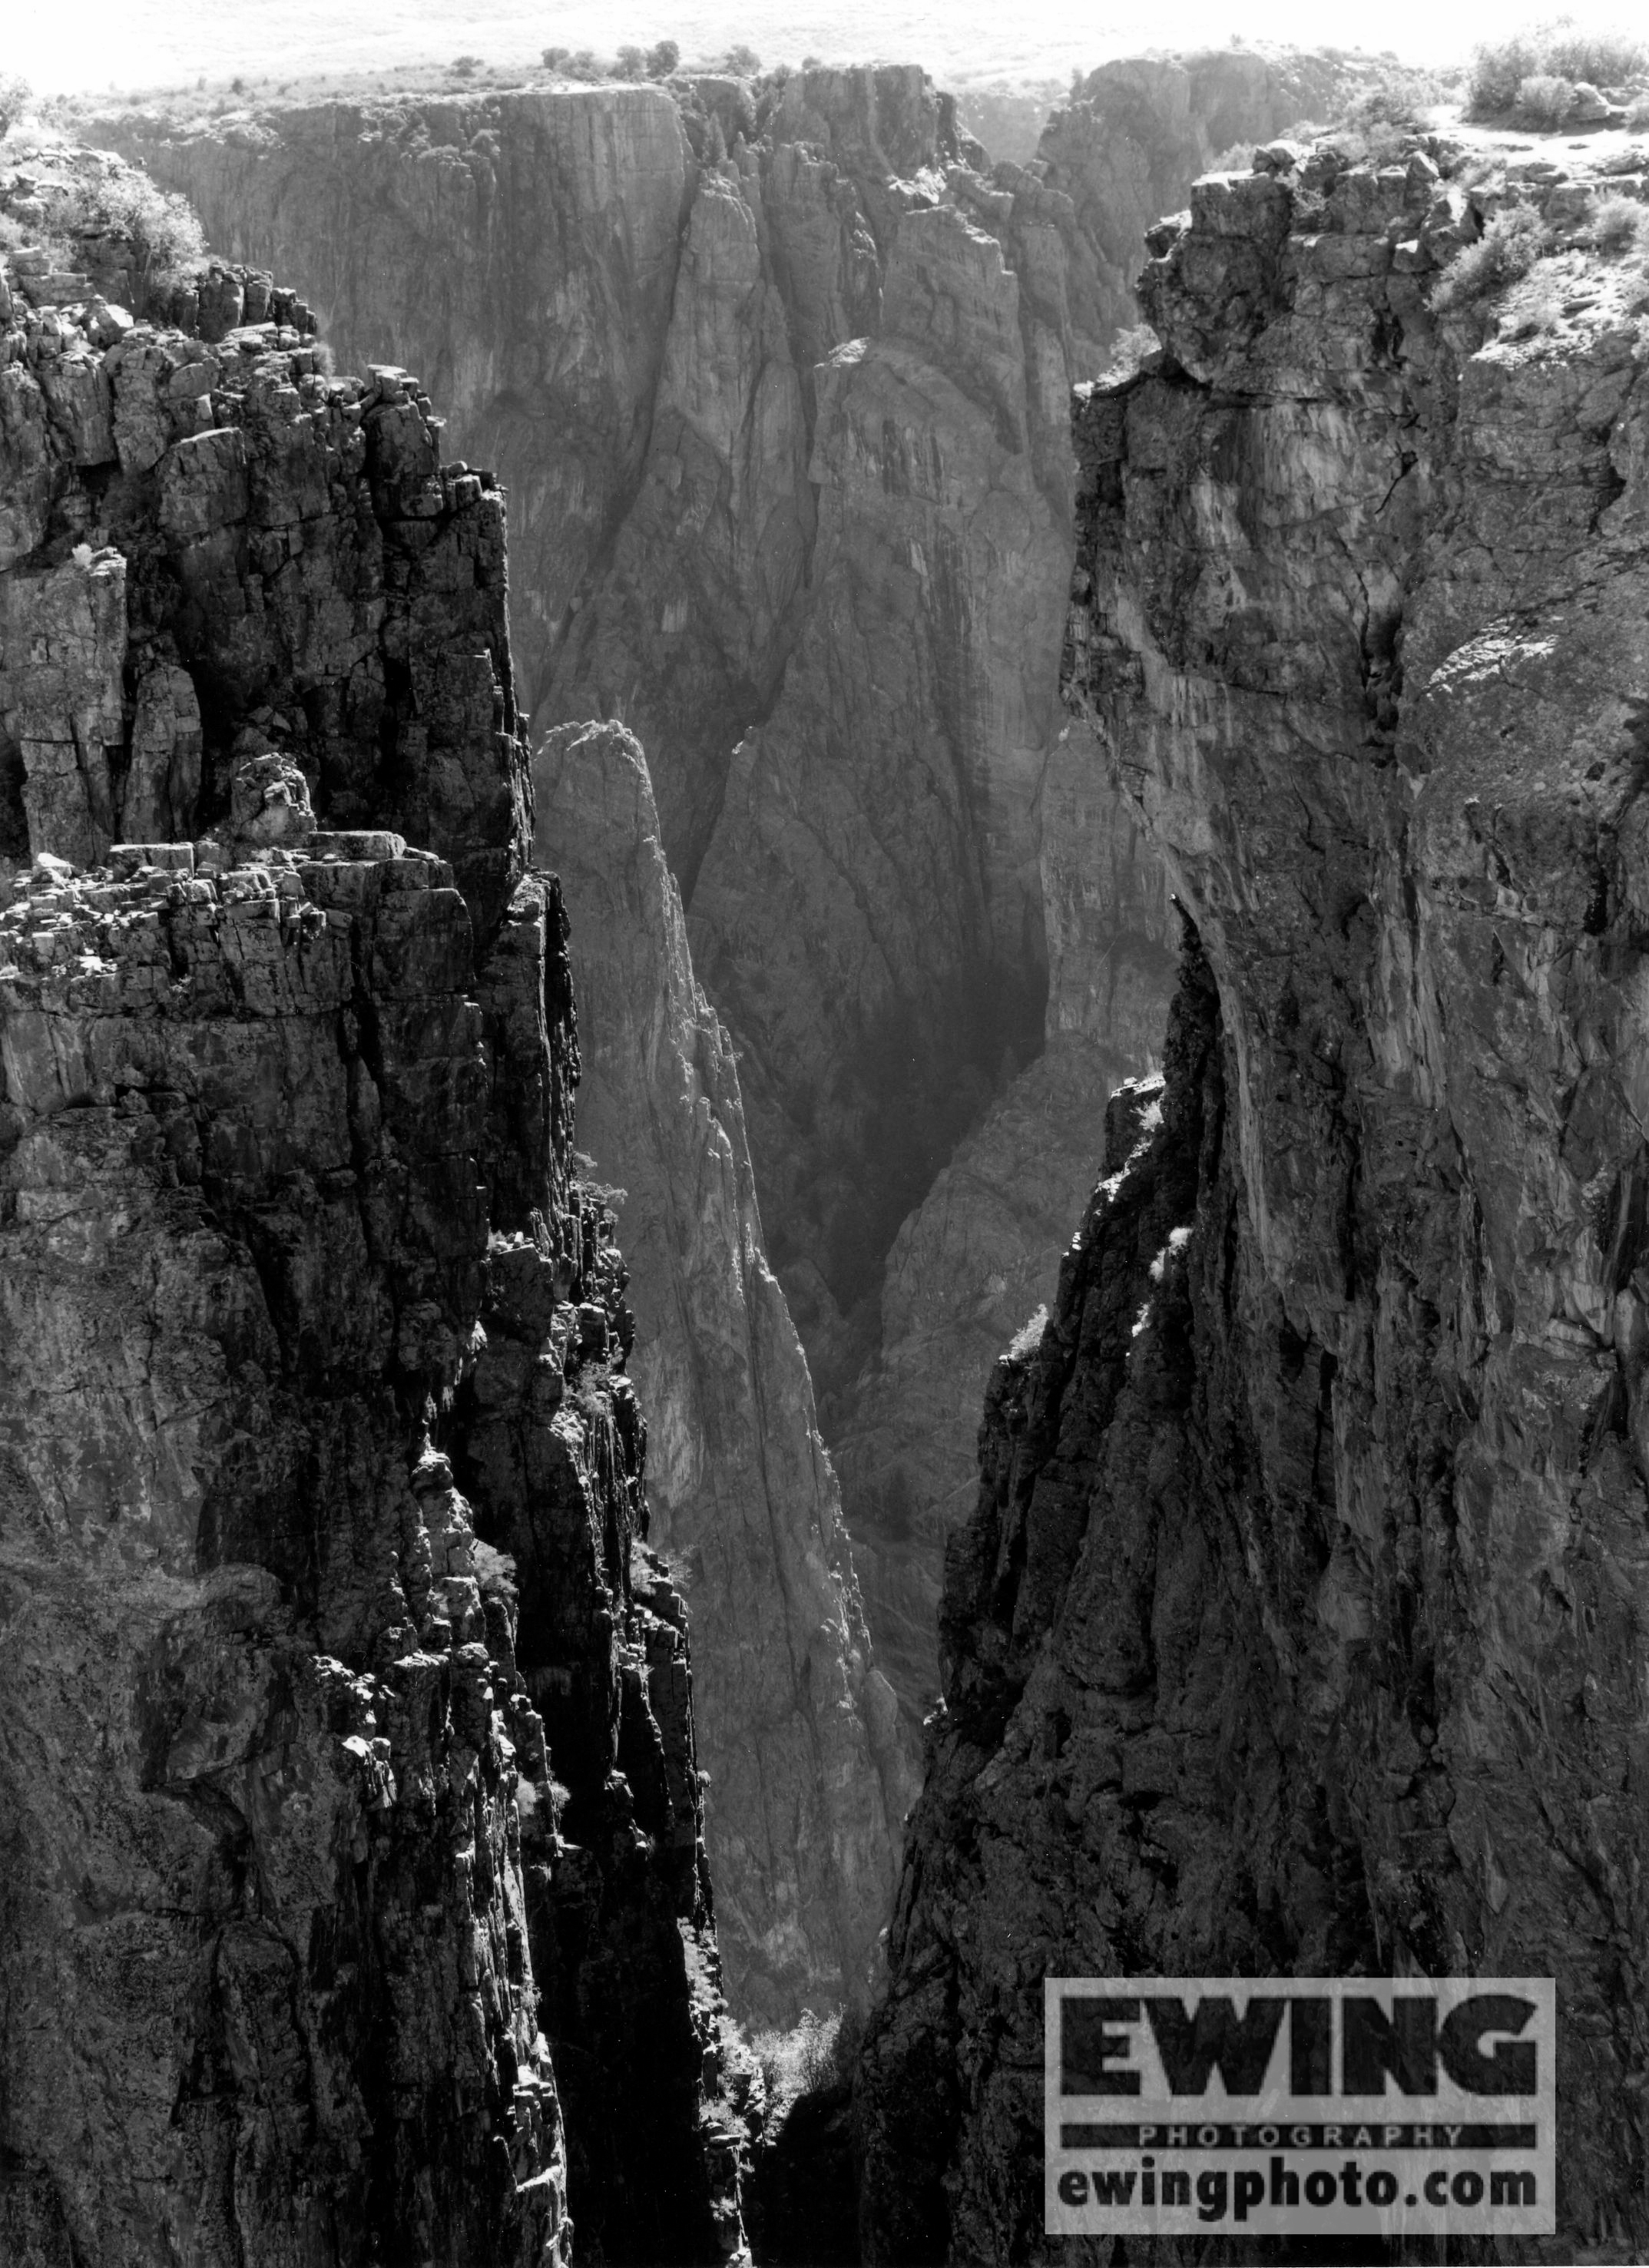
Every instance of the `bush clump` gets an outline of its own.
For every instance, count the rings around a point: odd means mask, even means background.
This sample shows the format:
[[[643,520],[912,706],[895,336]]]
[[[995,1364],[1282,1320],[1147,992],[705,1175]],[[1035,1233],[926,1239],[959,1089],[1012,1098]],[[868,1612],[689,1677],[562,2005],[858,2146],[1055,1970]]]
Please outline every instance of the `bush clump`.
[[[0,74],[0,136],[4,136],[25,114],[29,106],[32,92],[29,82],[18,76]]]
[[[51,216],[55,230],[71,238],[101,234],[124,237],[131,241],[144,275],[152,282],[173,280],[204,259],[206,247],[202,225],[185,198],[163,190],[141,173],[127,171],[99,178],[77,177],[57,203]]]
[[[1501,114],[1521,106],[1522,89],[1530,79],[1555,78],[1601,86],[1616,86],[1631,82],[1649,69],[1649,43],[1631,33],[1579,26],[1572,18],[1561,18],[1499,41],[1479,46],[1474,55],[1468,83],[1469,109],[1479,114]]]
[[[1616,194],[1603,200],[1595,210],[1591,222],[1592,242],[1597,250],[1608,256],[1619,257],[1637,252],[1649,254],[1649,207],[1625,195]]]
[[[1538,214],[1531,208],[1517,205],[1495,215],[1476,243],[1464,247],[1444,271],[1432,291],[1432,306],[1443,312],[1486,298],[1528,275],[1549,246],[1549,234]]]
[[[1535,126],[1553,129],[1559,128],[1576,106],[1577,90],[1575,83],[1560,75],[1544,73],[1528,76],[1519,85],[1514,110],[1519,118]]]

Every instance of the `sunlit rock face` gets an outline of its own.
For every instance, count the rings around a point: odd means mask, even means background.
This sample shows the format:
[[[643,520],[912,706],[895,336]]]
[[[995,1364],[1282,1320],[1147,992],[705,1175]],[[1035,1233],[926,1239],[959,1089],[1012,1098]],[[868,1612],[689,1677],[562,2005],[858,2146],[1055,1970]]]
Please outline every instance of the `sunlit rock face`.
[[[428,401],[403,372],[331,379],[290,293],[257,321],[138,322],[85,275],[0,254],[0,493],[26,500],[0,571],[0,2257],[27,2263],[570,2261],[575,2243],[615,2260],[738,2257],[744,2110],[759,2081],[724,2028],[681,1600],[645,1545],[644,1423],[623,1359],[634,1335],[610,1215],[574,1174],[575,1023],[558,887],[530,868],[530,779],[511,688],[503,497],[491,481],[443,463]]]
[[[916,1788],[898,1734],[895,1693],[874,1663],[834,1471],[819,1435],[806,1361],[765,1253],[732,1042],[695,979],[678,891],[666,862],[644,752],[622,725],[591,725],[553,731],[537,762],[539,857],[557,871],[572,928],[569,947],[580,1009],[584,1073],[578,1137],[620,1189],[618,1204],[637,1327],[629,1368],[648,1418],[651,1529],[692,1610],[698,1745],[709,1773],[706,1829],[730,1997],[753,2021],[794,2024],[803,2007],[864,2001],[885,1977],[880,1941],[890,1908],[897,1830]]]
[[[892,1934],[893,1987],[860,2066],[869,2258],[1051,2258],[1042,2228],[1042,1981],[1046,1975],[1557,1974],[1559,2012],[1557,2249],[1643,2249],[1644,1992],[1636,1956],[1645,1550],[1642,783],[1649,751],[1649,372],[1632,267],[1592,248],[1591,215],[1644,161],[1620,147],[1465,173],[1460,150],[1396,137],[1388,163],[1354,163],[1331,145],[1262,151],[1254,171],[1200,182],[1186,215],[1153,231],[1140,295],[1165,351],[1134,377],[1078,402],[1079,540],[1067,681],[1167,864],[1187,934],[1161,1078],[1125,1087],[1109,1108],[1105,1174],[1069,1250],[1045,1326],[1014,1344],[987,1396],[977,1509],[951,1548],[940,1624],[945,1683]],[[1551,232],[1545,316],[1468,294],[1440,315],[1436,280],[1492,211],[1528,202]]]

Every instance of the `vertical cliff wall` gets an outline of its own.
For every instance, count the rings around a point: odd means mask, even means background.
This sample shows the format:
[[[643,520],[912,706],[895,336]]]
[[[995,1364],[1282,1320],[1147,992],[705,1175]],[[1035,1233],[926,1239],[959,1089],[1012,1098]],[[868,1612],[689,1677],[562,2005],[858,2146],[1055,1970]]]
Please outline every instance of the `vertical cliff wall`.
[[[666,855],[681,884],[698,975],[734,1038],[769,1256],[806,1348],[860,1556],[868,1624],[902,1703],[908,1756],[936,1682],[931,1638],[945,1536],[970,1498],[973,1416],[997,1346],[1052,1295],[1058,1245],[1094,1174],[1102,1097],[1158,1056],[1171,965],[1160,869],[1112,787],[1086,725],[1057,706],[1057,649],[1072,541],[1068,385],[1095,372],[1126,322],[1145,227],[1223,145],[1332,108],[1355,75],[1339,62],[1225,55],[1104,67],[1053,122],[1034,164],[991,166],[919,71],[804,72],[764,91],[730,79],[271,113],[174,136],[129,119],[114,130],[199,206],[216,244],[300,276],[343,352],[437,371],[464,448],[508,481],[516,536],[516,648],[537,718],[622,717],[648,747]]]
[[[734,1039],[769,1257],[807,1349],[827,1440],[863,1443],[847,1460],[849,1525],[867,1540],[866,1616],[901,1694],[909,1754],[934,1683],[931,1644],[909,1633],[933,1598],[952,1488],[937,1430],[945,1377],[963,1367],[971,1400],[987,1367],[979,1304],[1010,1328],[1051,1287],[1052,1245],[1026,1249],[1092,1175],[1094,1126],[1085,1113],[1006,1098],[1051,1031],[1066,1032],[1078,1092],[1095,1095],[1152,1055],[1168,987],[1160,884],[1056,704],[1059,623],[1072,542],[1066,387],[1077,373],[1067,304],[1076,240],[1072,204],[1024,168],[992,170],[918,70],[806,72],[763,90],[730,79],[271,113],[177,135],[131,118],[108,129],[198,205],[214,240],[301,276],[342,352],[437,372],[465,454],[495,466],[512,492],[517,661],[538,719],[621,717],[647,747],[666,856],[681,883],[699,975]],[[982,1189],[991,1224],[925,1243],[965,1274],[987,1244],[1004,1252],[995,1290],[959,1276],[940,1296],[965,1321],[903,1352],[871,1413],[856,1426],[858,1371],[880,1342],[887,1256],[957,1144],[998,1099],[1072,1144],[1042,1213],[984,1179],[1005,1152],[986,1133],[963,1189]],[[1096,887],[1095,838],[1114,843],[1115,888]]]
[[[713,2260],[739,2255],[739,2159],[753,2077],[724,2036],[691,1711],[686,1615],[644,1545],[644,1427],[622,1358],[632,1329],[609,1218],[573,1177],[571,1092],[578,1072],[557,886],[529,872],[529,777],[510,684],[503,498],[490,481],[442,465],[428,402],[403,374],[333,380],[293,320],[252,320],[210,340],[151,323],[98,296],[99,247],[77,247],[93,272],[0,255],[0,2246],[8,2260]],[[269,313],[268,287],[218,279],[239,316]],[[55,169],[10,188],[31,218]]]
[[[1041,1985],[1045,1974],[1554,1973],[1558,1980],[1558,2230],[1552,2257],[1627,2256],[1643,2249],[1642,1721],[1645,1477],[1641,1425],[1645,718],[1649,691],[1649,384],[1642,268],[1594,244],[1601,198],[1643,195],[1643,150],[1514,158],[1408,142],[1377,166],[1324,148],[1262,151],[1255,173],[1199,182],[1188,216],[1155,230],[1140,292],[1165,351],[1136,379],[1080,403],[1081,533],[1068,667],[1171,872],[1189,932],[1164,1071],[1112,1105],[1106,1164],[1043,1332],[1000,1366],[987,1406],[978,1510],[950,1555],[942,1631],[946,1684],[893,1931],[894,1986],[860,2073],[871,2257],[1051,2257],[1041,2225]],[[1438,276],[1495,211],[1522,206],[1545,234],[1534,299],[1434,293]]]
[[[543,861],[557,869],[573,928],[570,946],[585,1035],[579,1138],[617,1182],[637,1329],[630,1368],[648,1416],[652,1533],[690,1602],[696,1650],[696,1718],[710,1773],[706,1834],[718,1893],[719,1940],[734,2004],[755,2021],[793,2024],[804,2007],[864,1999],[886,1977],[880,1940],[890,1909],[898,1830],[917,1788],[897,1728],[897,1700],[872,1656],[831,1462],[819,1437],[807,1365],[765,1252],[732,1042],[694,978],[679,895],[666,861],[644,755],[622,726],[593,725],[552,731],[538,757],[537,843]]]

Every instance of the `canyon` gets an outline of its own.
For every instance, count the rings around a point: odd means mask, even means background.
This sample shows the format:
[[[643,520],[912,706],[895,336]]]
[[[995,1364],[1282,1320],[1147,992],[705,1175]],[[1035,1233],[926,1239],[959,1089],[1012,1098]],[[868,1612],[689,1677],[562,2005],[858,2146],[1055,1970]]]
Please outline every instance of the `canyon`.
[[[0,172],[0,210],[44,246],[0,253],[0,1285],[8,1353],[0,1521],[0,2250],[20,2261],[733,2259],[843,2240],[851,2183],[867,2262],[1109,2257],[1043,2231],[1043,1982],[1049,1975],[1556,1975],[1560,2017],[1558,2235],[1529,2257],[1635,2257],[1644,2248],[1643,1708],[1649,1513],[1643,790],[1649,761],[1649,144],[1615,129],[1567,144],[1374,118],[1325,136],[1277,129],[1344,95],[1343,64],[1233,55],[1094,73],[1025,166],[990,166],[921,74],[894,70],[248,115],[177,136],[128,118],[111,129],[207,212],[214,258],[169,282],[111,238],[52,239],[63,180],[123,161],[46,148]],[[868,2014],[856,2068],[772,2136],[763,2078],[728,2015],[785,2025],[804,1999]],[[394,299],[442,367],[466,455],[372,327]],[[287,229],[298,295],[254,264]]]
[[[1160,346],[1134,373],[1078,396],[1078,529],[1066,690],[1113,755],[1136,818],[1165,855],[1182,917],[1181,970],[1160,1075],[1125,1084],[1108,1107],[1105,1164],[1045,1321],[997,1366],[986,1405],[977,1509],[950,1547],[940,1627],[945,1676],[891,1935],[892,1984],[858,2070],[868,2260],[1108,2258],[1108,2242],[1048,2238],[1042,2216],[1042,1984],[1045,1976],[1556,1976],[1559,2015],[1557,2236],[1501,2248],[1521,2257],[1636,2258],[1644,2248],[1643,1706],[1649,1469],[1643,1426],[1644,783],[1649,754],[1649,145],[1616,133],[1563,146],[1386,129],[1374,137],[1270,143],[1152,228],[1138,293]],[[1512,213],[1541,254],[1526,282],[1492,269],[1489,231]]]
[[[217,249],[297,277],[346,360],[405,362],[429,374],[462,454],[493,468],[510,495],[513,638],[524,709],[538,729],[596,717],[622,722],[646,752],[664,853],[681,890],[695,971],[732,1040],[768,1260],[799,1330],[837,1472],[875,1658],[899,1702],[898,1759],[881,1774],[895,1835],[938,1680],[933,1637],[945,1539],[969,1506],[976,1409],[997,1349],[1053,1292],[1056,1254],[1093,1182],[1105,1096],[1159,1053],[1174,956],[1160,867],[1108,780],[1086,722],[1060,709],[1057,659],[1073,540],[1069,386],[1096,372],[1128,324],[1145,227],[1228,142],[1330,110],[1360,78],[1344,58],[1268,59],[1235,51],[1176,63],[1105,65],[1050,122],[1034,160],[993,165],[919,70],[802,70],[753,82],[682,72],[666,88],[614,86],[246,110],[183,125],[125,114],[96,130],[195,203]],[[600,1103],[600,1062],[585,1098],[604,1129],[598,1165],[621,1188],[657,1184],[635,1113]],[[645,1235],[630,1260],[677,1376],[692,1369],[667,1270],[655,1275]],[[576,808],[540,835],[547,865],[579,860]],[[712,1848],[729,1748],[710,1720]],[[800,1469],[812,1417],[787,1419],[781,1463]],[[702,1437],[676,1469],[707,1473]]]

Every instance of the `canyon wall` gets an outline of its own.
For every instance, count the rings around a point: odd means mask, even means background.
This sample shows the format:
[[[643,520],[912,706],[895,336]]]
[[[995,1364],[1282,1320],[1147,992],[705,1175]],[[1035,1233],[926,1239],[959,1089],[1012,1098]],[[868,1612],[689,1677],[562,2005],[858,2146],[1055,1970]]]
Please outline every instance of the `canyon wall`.
[[[217,247],[298,276],[342,354],[432,372],[462,454],[495,468],[512,495],[516,661],[538,726],[598,716],[623,720],[647,749],[666,855],[681,887],[697,976],[732,1037],[769,1261],[802,1337],[860,1558],[866,1620],[900,1702],[907,1768],[937,1679],[931,1638],[944,1539],[969,1490],[968,1440],[995,1348],[1053,1293],[1057,1244],[1095,1174],[1102,1096],[1158,1056],[1173,961],[1159,863],[1135,830],[1087,727],[1057,703],[1058,651],[1073,539],[1067,396],[1129,321],[1140,231],[1221,144],[1330,105],[1346,67],[1233,55],[1105,68],[1050,124],[1036,161],[993,166],[918,70],[813,70],[748,85],[730,78],[254,112],[179,128],[130,116],[99,127],[195,202]],[[1019,1138],[1034,1127],[1038,1167],[1025,1174]]]
[[[1065,308],[1073,208],[1022,167],[996,176],[918,70],[799,73],[779,89],[721,80],[266,113],[178,131],[129,117],[106,130],[196,202],[214,240],[301,276],[340,352],[436,372],[463,454],[495,467],[511,491],[517,660],[537,720],[622,718],[647,749],[666,856],[681,886],[697,973],[733,1039],[769,1260],[806,1345],[827,1440],[855,1431],[858,1373],[883,1339],[883,1270],[897,1234],[955,1148],[1060,1030],[1087,1095],[1151,1057],[1167,992],[1161,887],[1056,693],[1059,625],[1072,541],[1065,389],[1077,372]],[[911,1632],[937,1594],[939,1548],[954,1487],[938,1431],[946,1389],[922,1382],[908,1406],[886,1384],[857,1432],[846,1513],[874,1568],[864,1605],[901,1699],[907,1771],[934,1679],[931,1641]],[[969,1371],[961,1405],[975,1399],[992,1343],[1051,1288],[1048,1225],[1092,1178],[1093,1122],[1077,1108],[1042,1114],[1071,1145],[1042,1213],[990,1187],[991,1227],[926,1243],[968,1270],[987,1242],[1006,1255],[989,1279],[944,1286],[958,1329],[926,1331],[931,1368]],[[1114,887],[1096,887],[1095,843],[1121,846]],[[1005,1152],[985,1135],[970,1193]],[[791,1431],[780,1462],[800,1459],[806,1435]]]
[[[750,2021],[793,2025],[803,2006],[864,2001],[885,1977],[880,1941],[891,1904],[897,1830],[917,1791],[888,1681],[874,1665],[832,1465],[820,1440],[807,1366],[779,1287],[767,1263],[732,1042],[694,978],[679,895],[666,862],[644,753],[622,725],[557,727],[544,740],[536,767],[538,855],[557,871],[572,928],[569,947],[583,1022],[579,1141],[617,1178],[637,1334],[629,1367],[649,1421],[650,1535],[690,1598],[696,1652],[696,1711],[702,1755],[711,1760],[705,1822],[730,1996]]]
[[[893,1985],[860,2065],[866,2253],[877,2262],[1109,2257],[1042,2233],[1042,1979],[1049,1975],[1554,1974],[1558,1981],[1558,2235],[1528,2257],[1636,2257],[1645,2247],[1644,1719],[1649,1458],[1644,1392],[1645,782],[1649,768],[1649,370],[1642,265],[1594,249],[1591,220],[1606,194],[1644,199],[1648,149],[1513,156],[1389,136],[1383,163],[1282,144],[1193,189],[1189,214],[1154,229],[1140,297],[1164,348],[1138,374],[1078,403],[1080,534],[1066,670],[1170,872],[1187,932],[1162,1078],[1125,1086],[1109,1109],[1106,1163],[1045,1322],[998,1366],[986,1406],[977,1509],[950,1550],[941,1629],[945,1684],[892,1930]],[[1497,210],[1535,212],[1547,245],[1530,300],[1435,285]]]
[[[558,886],[529,868],[531,784],[511,687],[503,497],[492,482],[441,463],[428,401],[402,373],[329,379],[291,298],[233,272],[158,301],[192,328],[139,320],[105,295],[143,276],[92,243],[65,269],[28,248],[0,258],[0,1302],[5,1353],[0,1488],[0,2255],[23,2264],[627,2260],[745,2258],[738,2188],[761,2080],[725,2026],[695,1745],[686,1610],[644,1537],[644,1424],[623,1361],[633,1331],[610,1215],[573,1172],[575,1024]],[[0,188],[18,232],[52,216],[68,166],[49,151]]]

